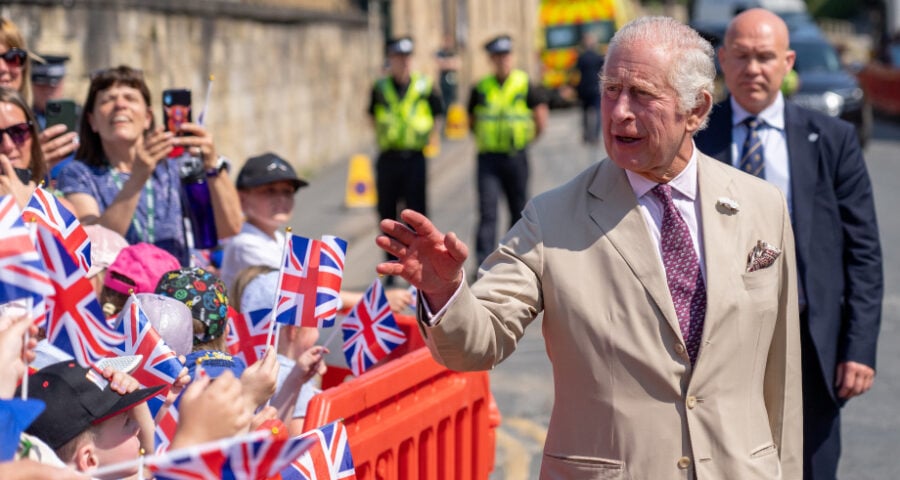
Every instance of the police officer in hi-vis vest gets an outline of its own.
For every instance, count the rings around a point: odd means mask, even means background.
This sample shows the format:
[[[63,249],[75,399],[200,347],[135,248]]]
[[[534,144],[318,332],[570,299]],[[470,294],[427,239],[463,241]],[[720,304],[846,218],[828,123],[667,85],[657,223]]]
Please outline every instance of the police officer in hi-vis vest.
[[[426,161],[423,151],[431,140],[431,136],[440,131],[435,118],[443,115],[443,103],[431,79],[417,72],[411,72],[411,57],[414,47],[413,40],[407,36],[390,39],[385,46],[388,60],[388,75],[376,81],[372,91],[369,112],[373,118],[380,152],[376,166],[376,185],[378,197],[378,212],[381,219],[398,219],[398,203],[403,202],[405,207],[426,214]]]
[[[529,172],[526,148],[543,130],[548,116],[548,107],[539,87],[529,84],[529,77],[524,71],[512,68],[512,41],[508,35],[499,35],[485,44],[493,69],[493,74],[484,77],[473,87],[468,104],[471,128],[475,135],[478,149],[477,178],[480,217],[476,236],[476,254],[479,265],[496,248],[498,205],[501,190],[506,198],[510,215],[510,226],[518,220],[528,198],[527,187]]]

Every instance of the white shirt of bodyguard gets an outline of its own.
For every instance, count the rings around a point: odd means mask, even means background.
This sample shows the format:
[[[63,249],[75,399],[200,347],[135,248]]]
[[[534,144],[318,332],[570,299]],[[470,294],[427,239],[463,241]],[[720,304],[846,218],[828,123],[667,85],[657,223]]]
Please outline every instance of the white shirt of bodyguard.
[[[285,237],[284,233],[276,230],[274,240],[249,222],[244,222],[240,233],[232,238],[224,248],[220,277],[227,287],[231,288],[235,277],[244,269],[251,266],[265,266],[277,269],[281,266]]]
[[[700,209],[697,169],[698,159],[696,146],[693,146],[692,154],[687,165],[678,175],[668,182],[672,189],[673,203],[689,229],[695,251],[698,257],[702,276],[705,278],[704,246],[702,232],[702,227],[699,221],[700,215]],[[662,202],[650,191],[659,184],[626,169],[625,173],[637,199],[638,207],[647,226],[653,243],[657,251],[660,264],[663,268],[661,244],[661,229],[664,212]],[[461,290],[461,285],[441,310],[433,315],[427,301],[423,301],[427,324],[432,325],[436,324],[449,306],[455,299]]]
[[[774,102],[759,113],[756,117],[764,122],[764,126],[759,128],[759,134],[762,144],[765,166],[765,179],[780,189],[786,198],[788,207],[792,204],[790,185],[789,160],[784,117],[784,98],[780,91]],[[747,117],[754,116],[745,110],[731,96],[732,118],[732,128],[731,157],[733,166],[739,169],[743,145],[748,133],[748,127],[742,123]]]

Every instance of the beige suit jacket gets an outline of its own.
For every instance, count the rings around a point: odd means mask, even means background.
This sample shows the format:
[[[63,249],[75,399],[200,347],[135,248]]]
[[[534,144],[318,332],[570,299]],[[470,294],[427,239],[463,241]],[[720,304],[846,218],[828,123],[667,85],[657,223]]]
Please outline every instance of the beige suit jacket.
[[[698,177],[708,305],[697,366],[691,368],[666,281],[665,271],[624,171],[608,159],[592,166],[565,185],[534,198],[484,266],[486,273],[470,287],[464,286],[433,327],[421,326],[434,359],[455,370],[488,370],[512,353],[527,327],[542,312],[547,353],[552,364],[555,398],[540,471],[543,479],[623,479],[646,480],[681,479],[800,479],[802,475],[802,413],[796,267],[791,226],[784,198],[775,187],[699,153]],[[783,250],[773,266],[746,274],[748,255],[760,239]],[[737,212],[718,204],[722,197],[738,203]]]

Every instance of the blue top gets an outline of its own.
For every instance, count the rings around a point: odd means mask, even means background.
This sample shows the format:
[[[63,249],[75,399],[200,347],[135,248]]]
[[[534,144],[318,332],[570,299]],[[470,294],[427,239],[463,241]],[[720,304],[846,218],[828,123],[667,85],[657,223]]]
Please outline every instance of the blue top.
[[[142,242],[151,243],[169,252],[185,266],[189,264],[189,254],[186,243],[184,225],[182,218],[181,185],[177,159],[167,159],[160,162],[152,173],[149,184],[141,193],[132,223],[125,235],[126,240],[131,244]],[[90,166],[81,161],[70,161],[63,167],[57,180],[57,188],[65,195],[73,193],[86,193],[96,199],[101,215],[113,201],[131,174],[114,172],[109,165],[97,166]],[[152,205],[153,223],[149,222],[148,213]]]

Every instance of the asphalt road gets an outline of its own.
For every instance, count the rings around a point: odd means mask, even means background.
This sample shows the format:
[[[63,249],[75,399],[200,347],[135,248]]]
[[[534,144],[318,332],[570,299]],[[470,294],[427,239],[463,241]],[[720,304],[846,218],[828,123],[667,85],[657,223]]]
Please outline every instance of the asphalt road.
[[[900,123],[878,120],[866,157],[874,185],[885,260],[886,292],[878,358],[878,371],[874,388],[863,397],[850,401],[844,411],[844,449],[839,478],[854,480],[879,480],[900,478],[900,324],[900,254],[895,246],[900,238],[900,217],[894,211],[900,203]],[[553,400],[551,374],[538,322],[527,331],[515,354],[491,373],[492,389],[504,419],[497,434],[496,462],[492,480],[525,480],[537,478],[542,446]],[[347,209],[343,208],[346,164],[318,173],[308,188],[301,191],[293,224],[296,233],[306,236],[338,235],[350,241],[345,270],[344,288],[363,289],[375,278],[374,266],[383,256],[374,244],[376,217],[373,209]],[[429,163],[429,214],[441,230],[455,232],[472,245],[476,218],[474,152],[470,140],[444,143],[441,154]],[[531,154],[531,192],[537,193],[561,184],[604,155],[602,148],[586,148],[580,142],[578,110],[553,111],[548,130],[533,147]],[[333,354],[330,361],[340,363],[340,359]]]

